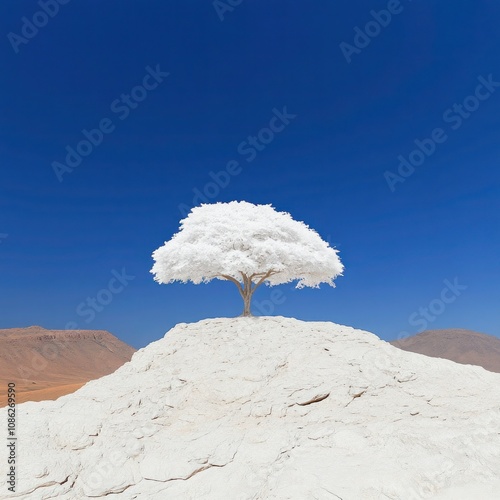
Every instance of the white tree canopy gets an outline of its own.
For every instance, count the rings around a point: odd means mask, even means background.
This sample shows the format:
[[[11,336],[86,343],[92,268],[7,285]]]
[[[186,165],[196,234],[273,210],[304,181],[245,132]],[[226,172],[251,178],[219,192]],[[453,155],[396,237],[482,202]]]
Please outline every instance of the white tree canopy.
[[[204,204],[191,210],[187,217],[180,222],[180,230],[167,242],[153,253],[154,264],[151,270],[155,280],[160,283],[185,282],[206,283],[215,278],[235,282],[245,301],[244,290],[251,295],[254,289],[261,284],[276,285],[298,280],[297,287],[318,287],[322,282],[335,287],[333,279],[342,274],[344,268],[335,250],[312,229],[302,222],[296,221],[287,212],[278,212],[270,205],[256,205],[243,201],[233,201],[228,203]]]

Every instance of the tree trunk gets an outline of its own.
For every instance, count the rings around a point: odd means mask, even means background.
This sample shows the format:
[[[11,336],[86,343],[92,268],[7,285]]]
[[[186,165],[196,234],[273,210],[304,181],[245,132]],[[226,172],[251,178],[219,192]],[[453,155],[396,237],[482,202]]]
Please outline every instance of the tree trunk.
[[[252,316],[251,309],[251,300],[253,292],[252,285],[252,280],[244,274],[242,273],[243,282],[243,286],[241,292],[242,297],[244,302],[244,308],[241,316],[246,317]]]
[[[236,285],[244,303],[244,308],[242,314],[239,316],[248,317],[252,316],[251,309],[251,300],[254,292],[267,278],[277,272],[271,270],[262,273],[258,273],[248,276],[240,271],[242,277],[243,287],[238,280],[231,276],[222,274],[220,276],[232,282]],[[261,278],[253,285],[253,278],[258,277]]]
[[[250,308],[251,296],[248,296],[244,297],[244,308],[242,313],[241,316],[246,317],[252,316],[251,310]]]
[[[252,301],[252,296],[255,289],[254,287],[252,290],[252,281],[250,280],[244,280],[248,282],[246,284],[245,282],[245,287],[241,296],[243,297],[243,312],[240,314],[243,316],[253,316],[252,312],[250,308]]]

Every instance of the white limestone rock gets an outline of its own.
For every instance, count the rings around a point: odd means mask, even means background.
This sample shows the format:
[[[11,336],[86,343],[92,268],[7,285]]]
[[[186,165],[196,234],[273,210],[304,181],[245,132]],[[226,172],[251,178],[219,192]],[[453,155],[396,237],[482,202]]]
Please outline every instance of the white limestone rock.
[[[71,500],[103,497],[199,500],[371,499],[500,499],[500,374],[399,350],[370,333],[326,322],[305,322],[283,317],[208,319],[194,324],[179,324],[162,339],[135,353],[132,359],[112,374],[88,383],[78,391],[54,401],[18,405],[17,492],[0,491],[0,498],[57,499]],[[6,460],[0,461],[0,475],[6,478],[7,468]],[[0,421],[7,422],[6,408],[0,409]]]

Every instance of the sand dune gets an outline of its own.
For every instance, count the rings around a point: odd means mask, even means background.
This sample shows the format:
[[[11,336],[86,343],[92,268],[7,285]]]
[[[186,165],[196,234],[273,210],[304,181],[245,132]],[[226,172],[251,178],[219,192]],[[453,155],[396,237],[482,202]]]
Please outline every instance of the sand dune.
[[[500,339],[496,337],[464,329],[442,329],[440,330],[428,330],[416,335],[402,340],[398,340],[390,342],[394,346],[404,350],[438,358],[448,359],[463,364],[468,364],[481,366],[487,370],[494,372],[500,373]]]
[[[6,389],[8,381],[16,383],[17,402],[32,401],[39,401],[47,399],[55,399],[76,390],[90,380],[98,378],[113,372],[130,359],[135,350],[106,331],[80,330],[47,330],[38,326],[28,328],[6,329],[0,330],[0,406],[6,405]]]

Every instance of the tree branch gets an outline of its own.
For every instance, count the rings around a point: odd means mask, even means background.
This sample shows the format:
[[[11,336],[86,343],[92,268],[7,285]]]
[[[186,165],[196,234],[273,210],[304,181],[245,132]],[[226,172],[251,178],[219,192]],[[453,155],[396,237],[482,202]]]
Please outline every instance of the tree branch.
[[[241,296],[243,297],[243,293],[244,295],[243,289],[239,281],[231,276],[222,274],[220,276],[234,283],[238,288],[238,290]]]
[[[240,271],[241,277],[242,275],[243,287],[237,279],[231,276],[223,274],[217,275],[234,283],[236,285],[241,296],[244,297],[246,292],[247,293],[253,294],[256,288],[262,284],[266,279],[272,275],[276,274],[280,271],[275,271],[271,269],[267,272],[255,273],[249,276],[244,273]],[[258,282],[252,287],[252,279],[257,276],[261,276]]]
[[[254,290],[259,286],[270,276],[270,272],[267,272],[267,273],[263,275],[261,279],[254,285]]]
[[[248,294],[251,290],[251,282],[252,284],[251,278],[250,278],[244,273],[240,271],[240,273],[242,277],[244,285],[244,293]]]
[[[269,277],[274,274],[277,274],[278,272],[279,271],[270,270],[265,273],[259,273],[255,275],[263,275],[261,279],[255,284],[252,290],[252,294],[258,286],[259,286]]]
[[[259,273],[255,273],[250,276],[250,279],[254,279],[253,278],[258,276],[262,276],[266,274],[266,272],[263,272]]]

